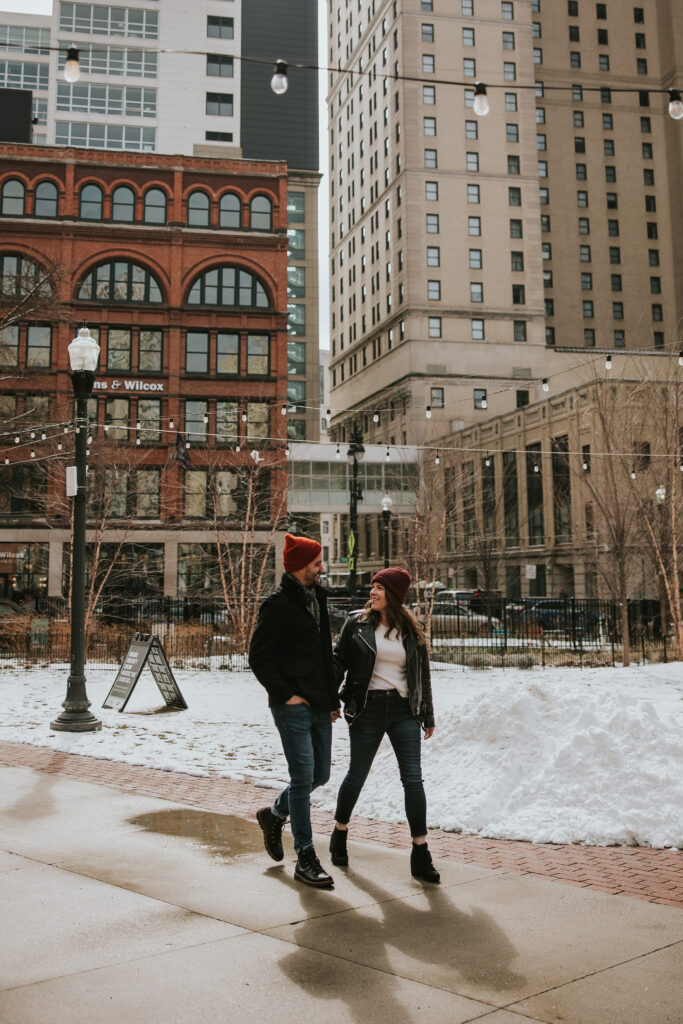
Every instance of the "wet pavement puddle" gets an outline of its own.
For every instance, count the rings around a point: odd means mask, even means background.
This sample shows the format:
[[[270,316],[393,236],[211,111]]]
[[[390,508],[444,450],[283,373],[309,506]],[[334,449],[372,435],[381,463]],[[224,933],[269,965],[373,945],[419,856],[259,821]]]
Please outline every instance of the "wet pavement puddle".
[[[157,811],[136,816],[127,820],[135,827],[148,832],[190,840],[195,846],[206,851],[212,856],[224,861],[229,861],[244,855],[261,851],[263,847],[262,833],[258,824],[234,816],[183,808]]]

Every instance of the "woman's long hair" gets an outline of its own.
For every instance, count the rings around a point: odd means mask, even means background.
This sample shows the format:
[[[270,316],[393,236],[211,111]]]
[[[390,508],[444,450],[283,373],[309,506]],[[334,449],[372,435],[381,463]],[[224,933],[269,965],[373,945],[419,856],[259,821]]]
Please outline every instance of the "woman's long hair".
[[[385,588],[387,603],[385,614],[388,623],[386,635],[387,639],[393,630],[397,630],[402,637],[404,631],[412,632],[416,637],[418,645],[426,645],[427,639],[423,627],[412,611],[399,601],[390,590]],[[373,610],[369,599],[364,608],[363,618],[371,623],[376,630],[381,623],[381,617],[379,612]]]

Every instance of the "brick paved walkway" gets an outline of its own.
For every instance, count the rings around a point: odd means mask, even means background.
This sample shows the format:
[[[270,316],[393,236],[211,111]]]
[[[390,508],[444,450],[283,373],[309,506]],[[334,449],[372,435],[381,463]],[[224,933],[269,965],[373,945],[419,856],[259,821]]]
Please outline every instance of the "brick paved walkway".
[[[430,830],[429,843],[436,860],[448,859],[494,869],[545,877],[549,880],[674,906],[683,909],[683,852],[640,847],[593,847],[567,844],[559,845],[488,839]],[[12,766],[19,765],[177,802],[215,812],[253,818],[257,809],[269,800],[273,792],[251,782],[241,782],[217,777],[199,778],[185,774],[97,759],[24,744],[0,743],[0,763]],[[350,832],[354,841],[371,841],[395,848],[405,848],[407,844],[407,826],[354,817]],[[314,809],[312,816],[314,830],[323,833],[330,832],[333,819],[329,813]]]

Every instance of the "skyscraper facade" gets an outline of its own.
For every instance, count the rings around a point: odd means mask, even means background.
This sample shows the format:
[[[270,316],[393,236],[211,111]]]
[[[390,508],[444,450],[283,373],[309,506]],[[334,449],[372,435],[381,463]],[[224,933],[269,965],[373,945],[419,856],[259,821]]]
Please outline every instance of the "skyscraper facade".
[[[681,123],[668,115],[669,91],[681,85],[675,74],[683,53],[683,13],[665,0],[644,0],[640,6],[572,0],[330,0],[328,35],[331,187],[331,398],[333,436],[346,438],[355,424],[368,440],[417,444],[541,399],[543,380],[567,373],[573,384],[607,351],[626,361],[632,351],[655,353],[679,348],[678,325],[683,309],[682,283],[676,269],[682,234],[680,180],[683,146]]]

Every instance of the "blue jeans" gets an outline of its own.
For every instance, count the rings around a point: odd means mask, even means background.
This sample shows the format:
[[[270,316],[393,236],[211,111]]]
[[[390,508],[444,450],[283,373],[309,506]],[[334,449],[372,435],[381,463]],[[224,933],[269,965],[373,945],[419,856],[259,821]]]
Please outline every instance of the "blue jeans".
[[[304,703],[296,704],[274,704],[271,709],[275,724],[279,732],[290,775],[290,783],[274,802],[273,812],[284,819],[290,816],[295,852],[313,845],[310,815],[310,795],[313,790],[327,782],[330,776],[331,758],[332,726],[330,711],[318,712]]]
[[[404,791],[406,815],[413,838],[426,836],[426,801],[421,770],[421,726],[411,712],[408,699],[402,698],[396,690],[387,691],[371,690],[368,694],[366,706],[350,726],[350,765],[339,791],[335,818],[341,825],[348,823],[383,737],[387,734],[396,755]]]

